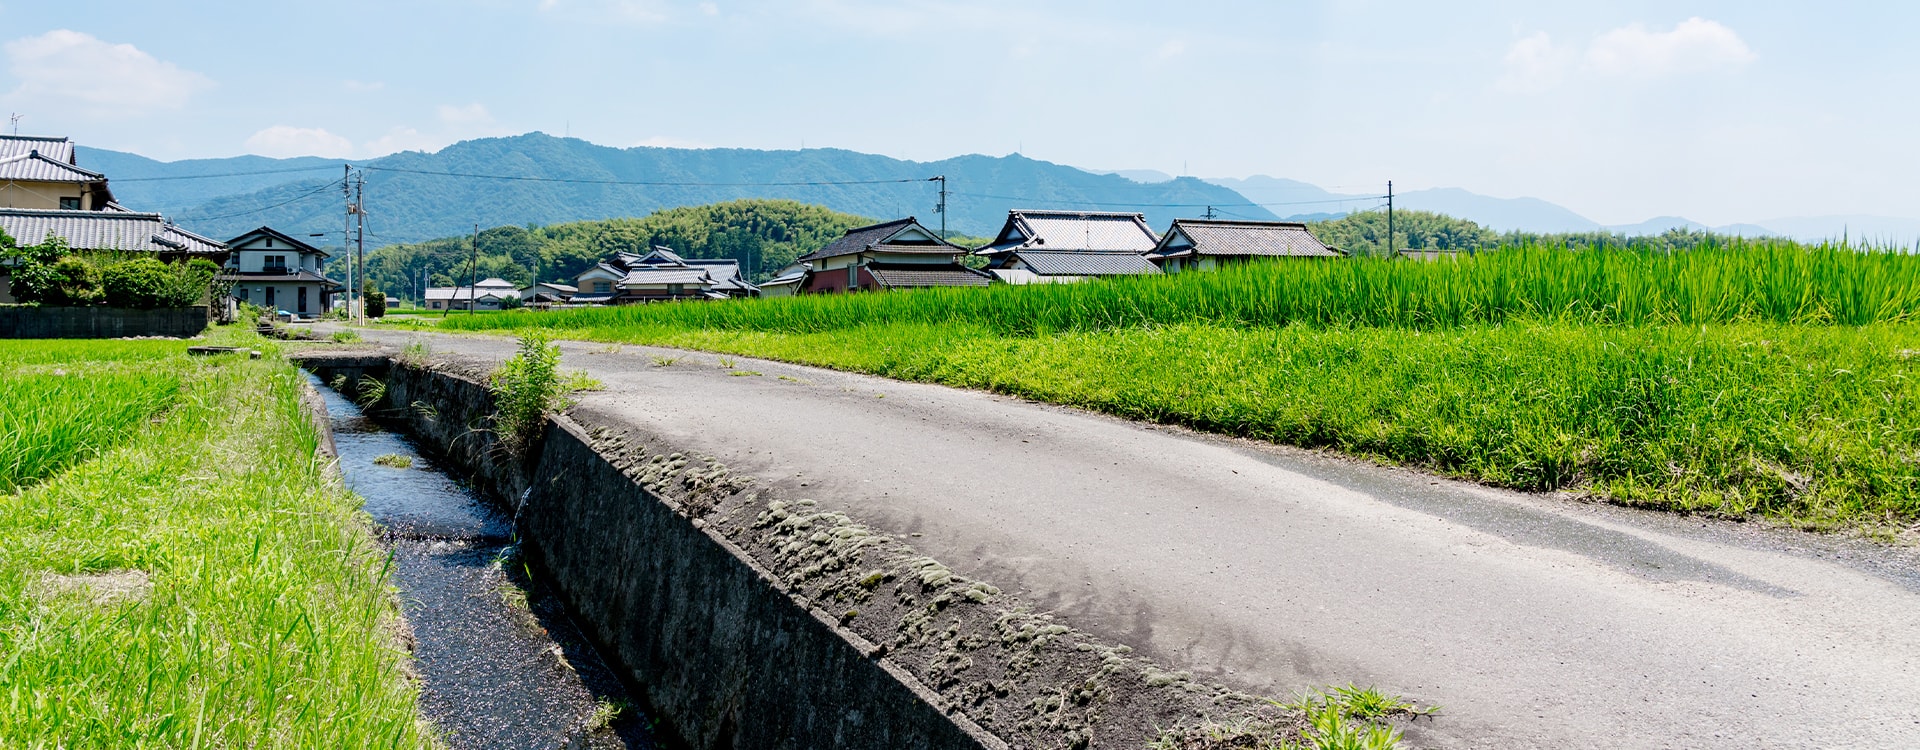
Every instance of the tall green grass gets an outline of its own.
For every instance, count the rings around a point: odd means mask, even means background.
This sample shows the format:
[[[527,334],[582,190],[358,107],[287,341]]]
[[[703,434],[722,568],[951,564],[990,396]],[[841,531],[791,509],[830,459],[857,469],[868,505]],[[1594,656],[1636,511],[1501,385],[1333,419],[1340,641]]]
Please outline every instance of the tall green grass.
[[[186,358],[181,342],[166,342],[173,351],[146,366],[179,373],[181,392],[157,422],[141,424],[124,442],[13,494],[0,494],[0,687],[0,748],[426,747],[416,716],[414,690],[405,679],[384,563],[353,497],[329,480],[315,454],[320,437],[303,415],[298,371],[279,359]],[[134,596],[106,602],[49,582],[117,571],[143,571],[152,588]],[[68,350],[59,368],[87,355],[88,343]]]
[[[1333,261],[1260,263],[1209,273],[1123,278],[1073,285],[924,290],[907,293],[734,301],[720,304],[674,304],[450,317],[439,325],[455,331],[538,327],[580,329],[652,324],[682,328],[801,333],[829,331],[875,323],[972,323],[1007,336],[1205,322],[1231,326],[1323,325],[1434,328],[1528,320],[1624,325],[1746,322],[1851,325],[1920,320],[1920,256],[1827,245],[1809,247],[1789,242],[1741,241],[1728,245],[1675,253],[1613,249],[1574,251],[1538,246],[1514,247],[1458,259],[1428,262],[1363,258]]]
[[[97,346],[89,342],[49,341],[0,341],[0,493],[10,492],[131,438],[141,423],[173,403],[179,389],[180,343],[160,342],[115,342]]]

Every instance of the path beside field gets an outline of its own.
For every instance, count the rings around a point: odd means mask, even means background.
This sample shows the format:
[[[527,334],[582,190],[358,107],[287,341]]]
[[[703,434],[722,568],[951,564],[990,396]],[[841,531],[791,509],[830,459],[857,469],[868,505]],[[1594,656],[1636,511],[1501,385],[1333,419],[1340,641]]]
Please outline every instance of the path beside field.
[[[986,394],[740,358],[736,366],[760,376],[735,376],[709,354],[564,342],[564,367],[586,369],[608,389],[578,396],[578,409],[670,437],[679,445],[908,541],[967,577],[984,580],[1050,608],[1076,627],[1133,647],[1168,666],[1275,696],[1349,681],[1445,706],[1439,719],[1408,734],[1419,747],[1694,748],[1920,747],[1920,554],[1858,542],[1503,492],[1312,453],[1155,427]],[[369,339],[396,346],[424,338],[438,352],[499,360],[512,353],[511,339],[362,330]],[[662,368],[654,355],[682,358]]]

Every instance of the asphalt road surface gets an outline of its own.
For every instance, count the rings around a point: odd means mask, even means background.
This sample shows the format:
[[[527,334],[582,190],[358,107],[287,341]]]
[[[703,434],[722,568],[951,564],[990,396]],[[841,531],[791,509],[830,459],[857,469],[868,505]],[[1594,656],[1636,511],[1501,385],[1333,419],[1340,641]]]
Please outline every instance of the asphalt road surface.
[[[1331,684],[1371,685],[1445,708],[1409,734],[1411,745],[1442,748],[1920,748],[1920,555],[1910,548],[1500,491],[1348,459],[1141,424],[989,394],[740,358],[729,371],[711,354],[563,343],[564,367],[584,368],[608,388],[579,396],[577,409],[668,437],[687,453],[713,455],[735,470],[897,535],[963,574],[1025,597],[1085,631],[1128,645],[1168,666],[1273,696]],[[368,338],[395,345],[426,337],[436,352],[504,359],[510,339],[368,331]],[[682,358],[659,367],[654,354]]]

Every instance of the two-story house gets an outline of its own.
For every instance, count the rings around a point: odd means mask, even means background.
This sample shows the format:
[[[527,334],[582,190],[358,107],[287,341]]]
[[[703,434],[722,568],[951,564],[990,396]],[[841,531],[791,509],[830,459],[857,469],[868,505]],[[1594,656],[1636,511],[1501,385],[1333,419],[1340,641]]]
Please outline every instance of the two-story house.
[[[720,299],[757,296],[760,290],[741,276],[738,261],[731,259],[691,259],[682,257],[668,248],[656,247],[645,256],[622,252],[575,275],[573,287],[577,290],[570,301],[577,304],[615,304],[692,299]]]
[[[325,251],[268,227],[261,227],[227,241],[231,254],[222,280],[233,282],[232,296],[240,302],[254,304],[272,311],[284,311],[299,315],[320,315],[331,308],[333,295],[343,290],[342,285],[326,278],[323,273],[323,265],[329,254]]]
[[[1147,224],[1142,214],[1076,211],[1012,210],[994,242],[974,252],[988,258],[987,270],[1001,280],[1014,284],[1058,283],[1110,276],[1158,274],[1162,272],[1146,256],[1158,246],[1160,238]]]

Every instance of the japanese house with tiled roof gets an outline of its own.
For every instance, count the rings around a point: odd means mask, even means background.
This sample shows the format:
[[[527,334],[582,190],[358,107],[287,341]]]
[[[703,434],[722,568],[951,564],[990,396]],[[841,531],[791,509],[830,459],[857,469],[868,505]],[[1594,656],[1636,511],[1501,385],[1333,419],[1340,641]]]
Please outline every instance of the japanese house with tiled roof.
[[[66,138],[0,135],[0,228],[20,246],[37,245],[55,237],[75,251],[149,253],[169,262],[198,257],[223,265],[229,256],[224,244],[176,226],[160,214],[131,211],[115,202],[105,175],[79,167],[73,142]],[[9,270],[0,265],[0,302],[13,302]]]
[[[498,310],[513,306],[521,297],[521,291],[515,284],[496,277],[490,277],[470,286],[442,287],[428,287],[424,293],[425,306],[430,310]]]
[[[325,277],[323,272],[328,253],[303,241],[268,227],[263,226],[227,241],[232,254],[220,279],[233,283],[231,295],[240,302],[257,305],[272,311],[285,311],[300,315],[320,315],[331,309],[334,295],[343,289],[342,285]]]
[[[1224,265],[1271,258],[1339,258],[1345,254],[1326,245],[1313,235],[1303,223],[1291,222],[1179,219],[1173,223],[1148,257],[1168,274],[1189,270],[1212,270]]]
[[[1143,214],[1069,211],[1012,210],[994,241],[974,252],[989,259],[987,270],[1005,282],[1016,284],[1072,282],[1095,277],[1159,274],[1159,269],[1145,257],[1158,245],[1160,238],[1147,224]]]
[[[756,296],[759,289],[742,278],[738,261],[731,259],[685,259],[667,247],[656,247],[648,254],[620,253],[576,275],[573,286],[577,289],[570,301],[574,303],[607,304],[698,299],[712,300]]]
[[[852,229],[826,246],[796,260],[807,267],[803,281],[798,282],[798,293],[826,293],[934,287],[985,287],[993,282],[992,275],[965,266],[961,261],[969,250],[944,240],[911,217]]]

